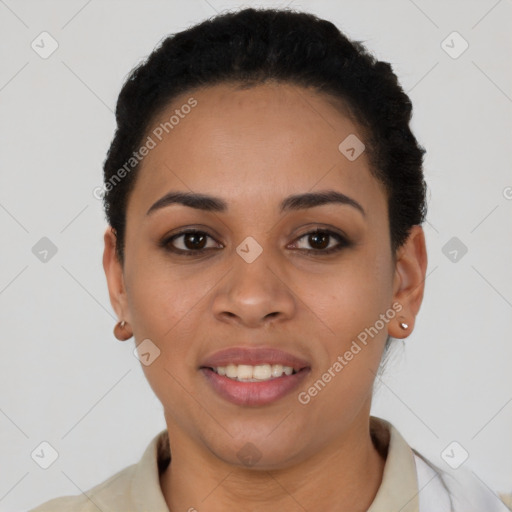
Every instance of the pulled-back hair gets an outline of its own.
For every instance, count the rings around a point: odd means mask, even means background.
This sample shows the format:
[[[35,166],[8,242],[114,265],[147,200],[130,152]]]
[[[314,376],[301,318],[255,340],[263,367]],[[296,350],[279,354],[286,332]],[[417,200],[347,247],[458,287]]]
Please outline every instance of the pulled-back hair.
[[[417,142],[409,127],[412,111],[411,101],[402,88],[389,63],[377,60],[360,42],[350,40],[332,23],[308,13],[289,10],[248,8],[218,15],[164,39],[148,58],[132,71],[126,80],[119,95],[116,110],[117,129],[104,163],[105,190],[103,199],[106,216],[116,235],[116,250],[120,263],[124,260],[125,223],[128,198],[135,182],[139,165],[135,164],[130,172],[126,172],[126,164],[143,142],[156,116],[178,96],[198,88],[224,83],[233,83],[244,89],[272,80],[314,89],[348,112],[364,133],[364,141],[372,175],[382,183],[386,189],[392,256],[406,240],[412,226],[423,222],[426,215],[426,185],[423,177],[422,162],[425,151]],[[124,167],[123,179],[113,180]]]

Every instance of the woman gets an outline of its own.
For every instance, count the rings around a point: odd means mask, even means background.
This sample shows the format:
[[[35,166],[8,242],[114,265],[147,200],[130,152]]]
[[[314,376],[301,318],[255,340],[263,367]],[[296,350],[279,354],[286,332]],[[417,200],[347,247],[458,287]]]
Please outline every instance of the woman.
[[[154,437],[139,463],[127,468],[80,496],[56,498],[33,511],[130,511],[319,510],[388,512],[501,511],[507,508],[470,473],[441,471],[409,446],[392,424],[370,415],[373,383],[392,339],[410,336],[423,298],[427,258],[422,222],[426,216],[425,185],[422,169],[424,151],[410,131],[411,104],[388,63],[376,61],[360,43],[348,40],[334,25],[309,14],[288,11],[247,9],[211,19],[166,39],[127,79],[117,102],[117,130],[104,165],[104,202],[108,223],[103,260],[111,302],[120,320],[113,331],[120,341],[134,337],[146,377],[163,406],[167,429]]]

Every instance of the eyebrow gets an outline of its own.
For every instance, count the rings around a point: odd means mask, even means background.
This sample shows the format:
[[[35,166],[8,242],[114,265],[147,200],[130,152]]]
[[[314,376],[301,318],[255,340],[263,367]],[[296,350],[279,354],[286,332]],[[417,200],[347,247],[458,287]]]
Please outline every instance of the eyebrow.
[[[318,192],[297,194],[289,196],[282,201],[280,207],[280,213],[306,209],[329,204],[339,204],[351,206],[356,209],[366,218],[366,212],[359,202],[344,194],[333,190],[327,190]],[[225,212],[229,209],[227,203],[221,198],[199,193],[171,191],[155,202],[148,210],[146,216],[162,208],[175,204],[180,204],[189,207],[205,211],[218,212]]]

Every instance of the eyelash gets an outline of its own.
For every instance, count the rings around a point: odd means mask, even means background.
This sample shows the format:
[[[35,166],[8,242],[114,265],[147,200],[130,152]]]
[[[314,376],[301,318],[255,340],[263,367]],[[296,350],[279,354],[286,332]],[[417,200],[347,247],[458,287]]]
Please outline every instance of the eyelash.
[[[302,235],[295,240],[300,240],[306,236],[320,233],[336,239],[338,241],[338,245],[327,249],[298,249],[309,254],[321,255],[322,256],[329,255],[351,246],[351,242],[343,236],[329,229],[325,229],[317,228]],[[188,256],[198,256],[210,249],[186,250],[176,249],[171,246],[171,243],[178,238],[188,234],[201,234],[214,239],[207,232],[194,229],[188,229],[163,239],[158,245],[167,251],[179,255]]]

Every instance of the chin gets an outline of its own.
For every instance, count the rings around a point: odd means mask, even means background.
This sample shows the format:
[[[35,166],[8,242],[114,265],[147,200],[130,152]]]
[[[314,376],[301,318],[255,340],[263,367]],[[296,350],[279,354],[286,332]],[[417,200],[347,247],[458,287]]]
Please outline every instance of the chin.
[[[299,434],[293,434],[285,432],[277,432],[277,428],[272,434],[272,428],[261,428],[263,429],[232,436],[226,435],[222,443],[218,440],[206,441],[210,451],[219,459],[230,465],[253,470],[273,470],[286,468],[297,462],[301,457],[301,447],[297,441],[304,442],[304,436]]]

